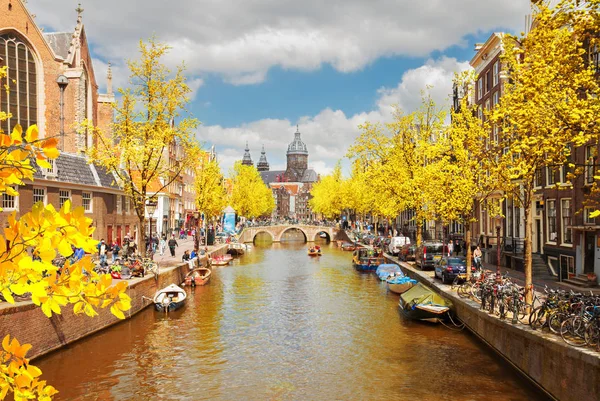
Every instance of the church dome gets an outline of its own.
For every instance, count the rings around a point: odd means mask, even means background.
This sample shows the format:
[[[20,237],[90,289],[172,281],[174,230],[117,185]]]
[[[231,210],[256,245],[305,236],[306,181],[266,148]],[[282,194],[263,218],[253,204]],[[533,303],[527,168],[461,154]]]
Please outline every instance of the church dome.
[[[301,135],[297,126],[297,131],[296,131],[294,140],[288,146],[287,155],[295,154],[308,155],[307,147],[305,143],[301,140]]]

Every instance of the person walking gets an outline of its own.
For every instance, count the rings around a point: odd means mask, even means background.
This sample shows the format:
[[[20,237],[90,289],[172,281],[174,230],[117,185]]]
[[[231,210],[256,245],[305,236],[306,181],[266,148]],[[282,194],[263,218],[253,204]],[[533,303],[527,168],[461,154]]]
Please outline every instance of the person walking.
[[[178,245],[178,244],[175,238],[175,235],[172,235],[172,237],[169,241],[168,244],[170,251],[172,257],[175,257],[175,249]]]
[[[160,252],[160,256],[163,256],[165,252],[167,244],[167,242],[164,236],[162,236],[159,245]]]
[[[112,263],[114,264],[118,256],[120,249],[120,247],[117,241],[115,239],[113,242],[111,251],[112,255]]]
[[[102,238],[100,243],[97,246],[100,263],[101,266],[105,266],[107,265],[106,260],[106,256],[108,249],[108,247],[103,238]]]

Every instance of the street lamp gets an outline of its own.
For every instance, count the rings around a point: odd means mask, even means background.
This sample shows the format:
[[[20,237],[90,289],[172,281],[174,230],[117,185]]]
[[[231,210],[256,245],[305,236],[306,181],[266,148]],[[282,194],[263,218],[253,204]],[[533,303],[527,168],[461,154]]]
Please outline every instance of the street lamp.
[[[158,203],[157,199],[153,197],[149,199],[146,203],[146,208],[148,212],[149,218],[149,245],[152,246],[152,222],[153,216],[157,208],[158,204]]]
[[[497,249],[496,262],[496,283],[500,284],[501,282],[500,260],[501,260],[500,238],[501,226],[501,222],[502,216],[498,215],[497,217],[496,215],[496,245]]]
[[[60,132],[61,140],[60,142],[61,150],[64,151],[65,142],[64,121],[65,120],[64,115],[64,92],[69,82],[67,77],[61,74],[57,78],[56,82],[60,89],[60,96],[59,101],[60,115],[59,119],[60,123]]]
[[[199,221],[200,213],[197,211],[194,212],[195,224],[195,236],[194,241],[195,247],[198,251],[199,247],[200,232]]]

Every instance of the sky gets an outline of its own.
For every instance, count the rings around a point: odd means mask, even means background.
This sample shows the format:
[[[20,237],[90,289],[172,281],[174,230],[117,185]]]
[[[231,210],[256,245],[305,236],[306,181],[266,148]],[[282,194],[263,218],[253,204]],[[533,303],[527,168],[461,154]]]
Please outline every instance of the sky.
[[[227,173],[236,160],[241,160],[247,141],[253,161],[257,163],[263,144],[272,170],[285,169],[285,153],[298,125],[309,152],[309,166],[321,174],[328,174],[338,161],[345,157],[348,147],[360,133],[359,125],[365,122],[385,122],[391,120],[391,110],[396,105],[409,113],[419,106],[422,91],[427,87],[438,104],[449,104],[453,73],[469,68],[475,43],[485,42],[492,33],[502,31],[518,33],[524,29],[525,15],[530,12],[528,0],[306,0],[179,0],[175,1],[153,0],[81,0],[84,27],[91,46],[95,73],[102,92],[106,86],[106,70],[109,61],[113,66],[113,87],[128,87],[127,60],[137,58],[139,41],[154,37],[172,47],[164,62],[173,69],[184,61],[188,83],[193,92],[188,111],[201,122],[197,135],[205,148],[215,146],[222,169]],[[73,30],[76,22],[77,1],[57,0],[28,0],[27,6],[45,32]]]

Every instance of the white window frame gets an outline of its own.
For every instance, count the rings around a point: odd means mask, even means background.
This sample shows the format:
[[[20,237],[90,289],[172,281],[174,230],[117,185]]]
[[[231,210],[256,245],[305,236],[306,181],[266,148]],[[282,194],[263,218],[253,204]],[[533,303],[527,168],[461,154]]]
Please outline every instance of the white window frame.
[[[131,212],[131,199],[127,196],[125,194],[125,201],[124,208],[125,214],[128,214],[128,216]]]
[[[557,199],[546,199],[545,204],[546,202],[546,223],[547,239],[546,243],[556,245],[557,241],[558,233],[556,232],[557,226],[556,200]],[[551,235],[549,222],[550,220],[550,206],[551,202],[554,206],[554,227],[555,231],[554,240],[553,240]]]
[[[550,166],[546,166],[546,188],[551,188],[555,187],[556,183],[557,183],[555,179],[555,173],[554,169]]]
[[[482,77],[479,77],[478,81],[477,82],[477,100],[479,100],[482,98],[483,94]]]
[[[12,195],[8,195],[7,193],[3,193],[1,199],[0,207],[1,206],[2,207],[2,211],[12,211],[19,210],[19,195],[14,196]],[[18,186],[12,186],[13,189],[18,192]],[[13,206],[4,206],[11,202]]]
[[[576,274],[576,269],[574,257],[567,255],[560,254],[560,266],[562,271],[563,269],[563,257],[567,262],[568,264],[572,266],[572,271],[570,270],[568,266],[566,266],[567,273],[570,274]],[[572,263],[568,263],[569,260]]]
[[[584,173],[584,185],[590,185],[594,183],[595,168],[594,163],[595,163],[594,146],[590,145],[585,146],[585,151],[586,163]]]
[[[32,196],[33,204],[38,203],[39,199],[36,201],[36,196],[38,196],[39,197],[39,194],[36,195],[36,191],[43,191],[42,199],[41,200],[43,203],[43,205],[47,205],[47,188],[45,187],[34,186],[32,190]]]
[[[69,190],[65,190],[61,189],[60,191],[59,189],[59,209],[62,208],[62,207],[67,200],[71,200],[71,191]],[[65,197],[65,193],[66,195],[66,200]]]
[[[493,86],[495,86],[498,84],[499,80],[499,61],[496,61],[493,66]]]
[[[49,159],[45,160],[51,165],[51,168],[44,168],[43,167],[42,172],[45,177],[55,177],[57,176],[56,165],[56,161],[53,159]]]
[[[565,217],[563,214],[564,209],[563,204],[568,201],[569,203],[569,209],[568,207],[569,213],[570,223],[567,225],[572,225],[572,218],[573,218],[571,210],[572,206],[572,202],[571,198],[563,198],[560,199],[561,233],[561,242],[560,246],[573,247],[573,233],[572,229],[573,228],[569,229],[565,223]],[[566,230],[570,230],[571,243],[565,242],[565,238]]]
[[[500,91],[498,90],[494,92],[492,96],[492,103],[493,107],[496,107],[499,103],[499,95]]]
[[[596,225],[596,218],[589,218],[590,214],[596,210],[596,208],[588,206],[585,206],[583,212],[583,219],[584,225]]]
[[[83,191],[82,194],[82,205],[84,208],[85,213],[92,213],[93,211],[93,193],[91,192]],[[88,201],[89,199],[89,205],[88,203],[89,208],[86,208],[84,200],[86,195],[89,195]]]
[[[117,214],[122,214],[122,196],[120,195],[115,195],[116,197],[116,210]]]

